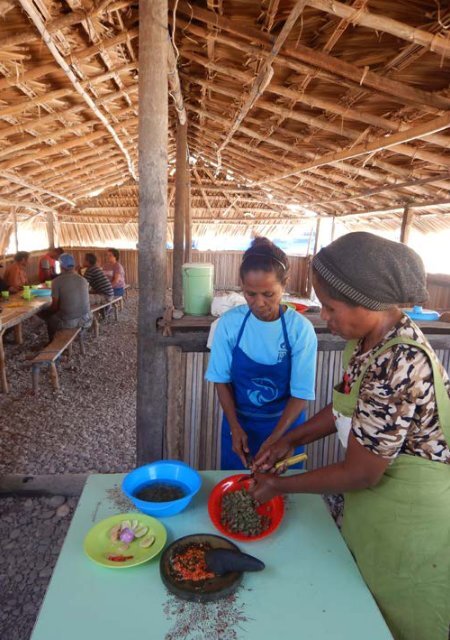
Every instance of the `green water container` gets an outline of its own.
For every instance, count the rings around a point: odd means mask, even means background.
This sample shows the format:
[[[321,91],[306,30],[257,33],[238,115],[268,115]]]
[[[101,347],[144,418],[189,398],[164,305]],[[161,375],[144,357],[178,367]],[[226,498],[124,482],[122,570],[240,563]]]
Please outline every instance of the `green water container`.
[[[209,263],[185,263],[182,267],[183,293],[184,299],[184,310],[186,314],[197,316],[208,315],[210,312],[213,295],[214,273],[214,265]]]

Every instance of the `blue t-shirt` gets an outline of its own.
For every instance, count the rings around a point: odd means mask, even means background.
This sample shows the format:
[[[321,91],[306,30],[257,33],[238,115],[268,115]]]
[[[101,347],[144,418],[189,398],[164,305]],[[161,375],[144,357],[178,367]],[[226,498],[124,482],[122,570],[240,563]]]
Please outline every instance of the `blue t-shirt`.
[[[291,396],[307,400],[313,400],[315,396],[315,379],[317,339],[314,329],[310,321],[288,306],[284,316],[287,332],[291,348],[291,377],[290,386]],[[218,383],[231,383],[231,373],[232,352],[237,342],[239,331],[249,309],[247,305],[241,305],[228,311],[220,318],[214,335],[210,358],[205,377],[208,381]],[[256,362],[263,364],[276,364],[285,356],[286,348],[281,318],[271,322],[261,321],[251,313],[245,325],[239,345],[246,355]]]

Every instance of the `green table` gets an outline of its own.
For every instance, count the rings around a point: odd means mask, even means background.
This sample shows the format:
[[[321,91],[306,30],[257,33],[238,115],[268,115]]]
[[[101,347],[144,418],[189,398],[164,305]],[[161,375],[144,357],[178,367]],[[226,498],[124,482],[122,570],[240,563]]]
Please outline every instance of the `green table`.
[[[112,489],[120,486],[123,475],[92,475],[88,479],[61,552],[32,636],[32,640],[162,640],[241,640],[288,638],[310,640],[388,640],[392,637],[341,536],[320,497],[307,495],[289,497],[285,517],[278,530],[265,540],[239,545],[241,549],[263,559],[267,568],[261,573],[245,575],[241,589],[227,601],[205,605],[180,602],[168,594],[159,577],[159,557],[146,564],[126,570],[105,569],[91,562],[83,553],[83,538],[94,523],[122,510]],[[207,498],[213,486],[230,472],[210,471],[202,472],[203,484],[201,491],[183,513],[163,520],[168,532],[168,542],[191,533],[216,533],[207,514]]]

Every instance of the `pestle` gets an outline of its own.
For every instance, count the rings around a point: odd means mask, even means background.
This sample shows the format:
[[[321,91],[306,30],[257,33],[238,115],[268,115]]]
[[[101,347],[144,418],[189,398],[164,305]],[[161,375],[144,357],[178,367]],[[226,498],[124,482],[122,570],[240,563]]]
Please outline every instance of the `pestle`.
[[[260,560],[250,555],[237,551],[226,549],[211,549],[205,553],[205,560],[209,570],[218,575],[223,575],[230,572],[259,571],[265,569],[265,564]]]

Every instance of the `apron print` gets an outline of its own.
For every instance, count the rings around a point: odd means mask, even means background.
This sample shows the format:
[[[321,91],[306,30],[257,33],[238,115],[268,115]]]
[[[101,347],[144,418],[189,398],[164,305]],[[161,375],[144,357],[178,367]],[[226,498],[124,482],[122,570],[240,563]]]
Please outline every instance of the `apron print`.
[[[278,389],[274,383],[270,378],[253,378],[251,381],[252,385],[257,388],[249,388],[247,391],[247,395],[251,403],[256,406],[261,406],[276,399],[278,395]]]

